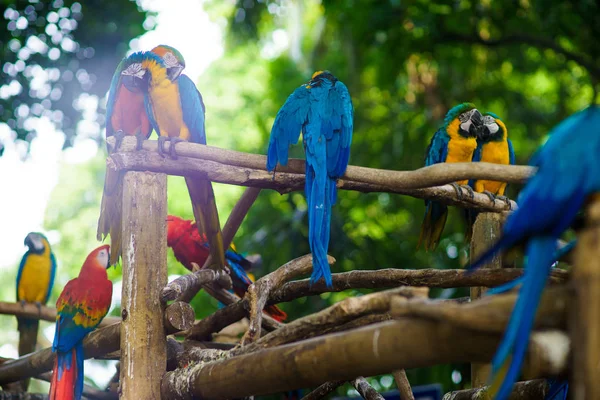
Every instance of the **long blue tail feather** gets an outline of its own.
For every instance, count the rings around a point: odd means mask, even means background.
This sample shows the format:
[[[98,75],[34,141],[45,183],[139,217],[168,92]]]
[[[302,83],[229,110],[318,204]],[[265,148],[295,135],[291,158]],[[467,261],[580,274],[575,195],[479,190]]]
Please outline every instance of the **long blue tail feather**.
[[[545,396],[544,400],[566,400],[567,398],[569,387],[568,381],[566,380],[547,379],[547,381],[550,386],[549,393]]]
[[[326,171],[322,171],[320,176],[307,162],[306,184],[305,189],[308,206],[309,226],[309,243],[313,257],[313,268],[311,276],[310,283],[313,284],[323,277],[328,287],[332,287],[331,274],[327,260],[327,251],[329,240],[329,232],[331,209],[331,204],[330,200],[331,194],[330,189],[331,181],[326,175]]]

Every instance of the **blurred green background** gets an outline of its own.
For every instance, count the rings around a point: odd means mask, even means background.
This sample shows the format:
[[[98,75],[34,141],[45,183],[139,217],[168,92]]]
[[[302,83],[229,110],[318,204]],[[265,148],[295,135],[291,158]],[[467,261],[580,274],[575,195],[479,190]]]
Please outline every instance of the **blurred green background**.
[[[397,170],[416,169],[423,165],[425,148],[447,110],[458,102],[471,101],[481,110],[493,111],[505,121],[520,164],[525,164],[553,125],[592,102],[600,75],[600,16],[598,2],[585,0],[567,2],[532,0],[502,2],[486,0],[426,1],[414,0],[266,1],[244,0],[192,2],[120,1],[25,1],[2,2],[0,102],[0,176],[0,220],[0,235],[20,244],[28,230],[41,229],[49,235],[60,266],[49,305],[53,304],[66,282],[77,274],[84,258],[97,244],[95,233],[104,175],[105,148],[103,142],[105,95],[116,64],[129,51],[166,44],[188,43],[183,57],[207,61],[197,83],[206,104],[207,137],[211,145],[264,155],[274,116],[289,94],[316,70],[329,69],[349,87],[355,108],[355,128],[350,164]],[[365,194],[341,191],[332,218],[330,254],[338,259],[332,272],[386,268],[461,268],[466,264],[468,244],[464,243],[464,225],[459,210],[452,210],[439,248],[431,253],[415,249],[424,208],[421,200],[382,193]],[[263,190],[236,237],[238,251],[262,254],[263,265],[254,275],[261,276],[293,258],[308,253],[306,205],[302,192],[285,195]],[[13,199],[18,185],[30,187],[29,201],[39,184],[34,148],[52,128],[59,134],[57,156],[50,161],[57,171],[35,210],[17,206],[23,199]],[[440,382],[446,391],[470,387],[469,364],[454,364],[407,371],[412,385]],[[14,301],[14,278],[23,247],[2,245],[0,294],[3,301]],[[351,291],[301,299],[281,306],[292,319],[312,313],[344,298],[366,292]],[[169,213],[193,218],[183,179],[169,178]],[[16,356],[16,320],[12,317],[0,316],[0,356]],[[222,224],[244,188],[215,184]],[[100,386],[115,371],[105,362],[96,362],[86,370],[88,384]],[[218,303],[202,293],[193,302],[198,319],[215,311]],[[195,13],[210,22],[219,35],[192,35]],[[109,273],[116,285],[114,315],[118,315],[121,270],[119,266]],[[433,291],[433,295],[448,298],[469,295],[466,289]],[[371,381],[379,391],[395,386],[389,375]],[[173,43],[156,36],[169,21],[178,28],[169,30]],[[176,275],[186,272],[169,253],[169,274]],[[221,53],[208,59],[207,45],[218,48]],[[303,157],[302,146],[293,147],[292,157]],[[54,328],[49,324],[41,324],[50,339]],[[514,198],[519,188],[512,185],[508,193]],[[39,217],[19,223],[35,211]],[[348,385],[337,391],[339,395],[350,391]],[[41,383],[33,389],[46,390]]]

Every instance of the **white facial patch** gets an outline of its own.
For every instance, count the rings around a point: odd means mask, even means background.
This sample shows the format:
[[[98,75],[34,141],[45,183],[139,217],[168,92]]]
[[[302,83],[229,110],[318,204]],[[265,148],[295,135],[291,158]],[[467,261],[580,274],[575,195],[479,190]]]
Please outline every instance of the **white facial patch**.
[[[472,124],[472,122],[470,119],[460,124],[460,127],[463,131],[468,132]]]
[[[143,77],[146,71],[142,68],[142,64],[140,63],[136,63],[132,64],[128,67],[122,72],[122,75],[134,76],[139,78]]]
[[[171,52],[167,52],[163,57],[163,61],[167,69],[168,68],[180,65],[176,57]]]
[[[104,266],[108,265],[109,257],[109,252],[105,249],[101,249],[103,250],[100,250],[96,258],[100,265]]]
[[[486,115],[483,119],[483,123],[486,127],[489,130],[490,134],[495,134],[500,128],[496,121],[495,120],[492,116]]]

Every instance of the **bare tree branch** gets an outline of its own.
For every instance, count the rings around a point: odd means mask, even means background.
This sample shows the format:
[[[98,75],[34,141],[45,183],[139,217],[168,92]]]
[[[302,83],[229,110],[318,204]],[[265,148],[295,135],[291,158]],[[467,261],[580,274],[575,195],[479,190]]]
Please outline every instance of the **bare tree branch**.
[[[364,377],[360,376],[350,382],[359,393],[363,399],[368,400],[383,400],[384,398],[368,383]]]

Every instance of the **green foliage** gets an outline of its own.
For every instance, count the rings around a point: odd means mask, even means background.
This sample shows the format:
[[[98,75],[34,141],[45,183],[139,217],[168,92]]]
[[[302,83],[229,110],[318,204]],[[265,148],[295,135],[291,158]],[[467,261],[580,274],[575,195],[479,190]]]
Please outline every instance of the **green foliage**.
[[[115,67],[128,49],[130,40],[140,35],[151,27],[150,20],[144,25],[147,13],[141,11],[135,1],[78,1],[68,0],[38,1],[15,0],[2,2],[0,9],[5,21],[0,24],[0,56],[3,73],[0,78],[0,121],[6,123],[16,134],[14,140],[31,141],[35,134],[28,119],[43,116],[50,118],[66,135],[65,147],[72,146],[77,124],[81,120],[82,109],[76,101],[82,93],[103,97],[107,91]],[[104,118],[98,117],[94,122],[100,127],[104,125]],[[0,142],[0,157],[4,147]]]

